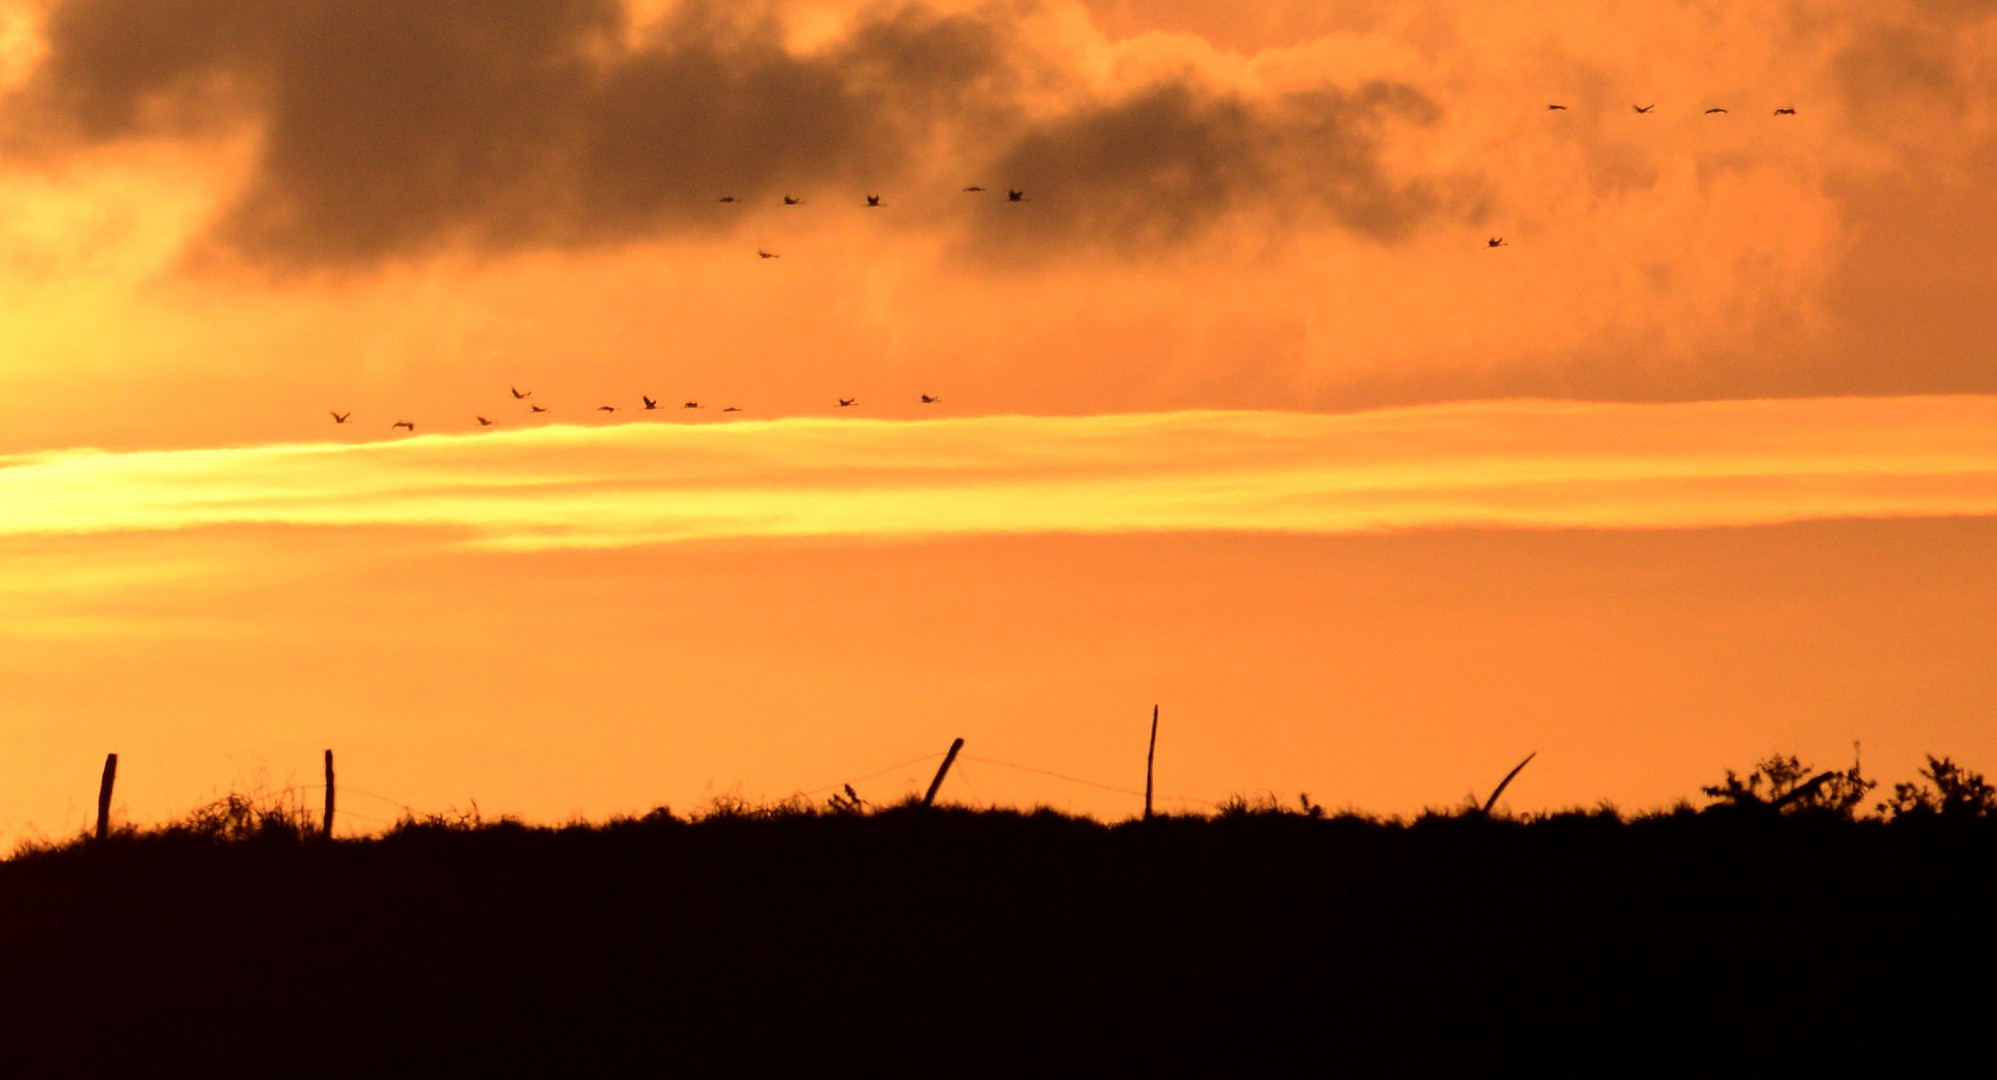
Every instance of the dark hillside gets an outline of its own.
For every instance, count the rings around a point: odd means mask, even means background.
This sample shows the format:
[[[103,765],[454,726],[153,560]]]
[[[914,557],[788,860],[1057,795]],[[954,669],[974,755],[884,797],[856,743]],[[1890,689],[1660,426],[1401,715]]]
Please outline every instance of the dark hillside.
[[[1941,1061],[1970,1049],[1997,1015],[1997,822],[1985,817],[1857,821],[1726,808],[1621,822],[1612,815],[1568,815],[1523,825],[1465,815],[1398,824],[1270,811],[1106,826],[1056,815],[902,808],[870,814],[802,811],[641,820],[566,829],[409,823],[382,839],[322,843],[278,830],[233,842],[167,830],[24,854],[0,866],[0,1071],[7,1075],[175,1074],[530,1073],[617,1072],[1126,1074],[1401,1072],[1446,1062],[1481,1072],[1571,1064],[1602,1073],[1732,1071],[1757,1062],[1782,1074],[1813,1058]]]

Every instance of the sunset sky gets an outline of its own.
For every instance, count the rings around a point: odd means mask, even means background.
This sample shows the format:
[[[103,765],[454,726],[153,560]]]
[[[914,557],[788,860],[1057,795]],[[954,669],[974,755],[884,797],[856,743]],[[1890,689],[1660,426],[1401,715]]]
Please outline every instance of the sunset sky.
[[[949,795],[1121,817],[1137,810],[1150,706],[1161,705],[1158,789],[1176,809],[1255,792],[1400,814],[1482,793],[1530,750],[1509,806],[1664,805],[1774,750],[1904,780],[1930,750],[1997,770],[1997,3],[1031,0],[856,3],[776,0],[0,0],[0,841],[85,827],[104,752],[120,752],[120,819],[157,822],[233,788],[316,784],[320,750],[335,748],[358,830],[399,813],[471,806],[545,821],[854,785],[884,801],[922,785],[953,735],[968,741]]]

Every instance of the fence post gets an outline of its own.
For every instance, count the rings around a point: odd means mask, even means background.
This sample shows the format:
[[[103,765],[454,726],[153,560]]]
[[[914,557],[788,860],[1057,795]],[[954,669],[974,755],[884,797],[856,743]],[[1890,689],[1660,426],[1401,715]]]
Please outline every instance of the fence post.
[[[964,738],[958,737],[953,742],[948,751],[924,797],[922,804],[925,808],[931,806],[946,775],[964,744]]]
[[[1154,703],[1149,746],[1147,753],[1146,774],[1146,783],[1144,797],[1143,820],[1148,821],[1152,819],[1153,768],[1158,725],[1159,707]]]
[[[332,749],[326,749],[324,753],[324,798],[322,835],[328,839],[332,838],[335,818],[336,793],[335,782],[334,757]]]
[[[96,829],[96,838],[101,841],[108,837],[110,830],[110,809],[116,774],[118,757],[116,753],[107,754],[101,780],[98,801],[98,817]]]
[[[1481,816],[1488,817],[1500,797],[1512,781],[1536,756],[1535,750],[1508,773],[1493,791],[1479,812]]]

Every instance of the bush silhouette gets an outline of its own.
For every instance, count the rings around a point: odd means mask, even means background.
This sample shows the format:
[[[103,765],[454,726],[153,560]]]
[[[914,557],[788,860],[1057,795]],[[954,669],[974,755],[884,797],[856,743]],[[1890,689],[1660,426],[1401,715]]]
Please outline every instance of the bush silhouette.
[[[1988,817],[1997,812],[1997,788],[1986,781],[1983,775],[1955,764],[1950,758],[1927,755],[1927,765],[1919,772],[1924,781],[1896,784],[1892,798],[1878,804],[1877,809],[1892,819],[1925,817],[1974,818]]]
[[[1878,782],[1864,777],[1856,754],[1849,770],[1818,772],[1795,756],[1776,753],[1761,761],[1744,779],[1729,768],[1722,783],[1700,789],[1713,801],[1711,808],[1755,809],[1793,814],[1828,814],[1848,820],[1854,818],[1861,803]]]

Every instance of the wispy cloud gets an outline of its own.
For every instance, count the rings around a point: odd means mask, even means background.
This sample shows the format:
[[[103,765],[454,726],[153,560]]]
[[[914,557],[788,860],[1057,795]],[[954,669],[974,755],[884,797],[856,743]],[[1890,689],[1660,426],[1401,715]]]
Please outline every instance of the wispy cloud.
[[[1063,418],[1009,416],[915,422],[805,419],[698,425],[647,423],[408,438],[404,441],[124,453],[61,450],[0,462],[0,536],[103,534],[238,525],[447,530],[460,542],[500,550],[621,546],[723,538],[903,538],[980,534],[1222,531],[1327,534],[1431,528],[1698,528],[1837,518],[1997,515],[1997,396],[1647,404],[1492,402],[1337,415],[1260,412],[1195,412]]]

